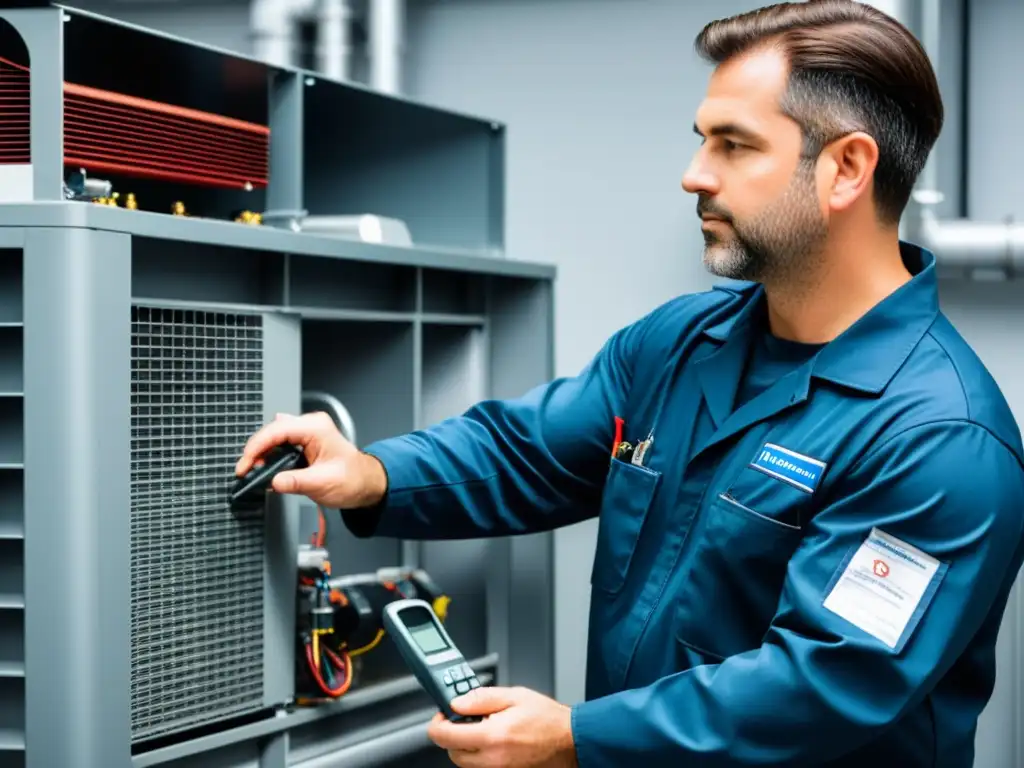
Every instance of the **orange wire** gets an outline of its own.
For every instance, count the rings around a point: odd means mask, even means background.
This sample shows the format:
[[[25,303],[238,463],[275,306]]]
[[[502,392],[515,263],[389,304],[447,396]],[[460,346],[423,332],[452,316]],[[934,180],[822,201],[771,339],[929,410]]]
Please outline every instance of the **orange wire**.
[[[324,513],[321,507],[317,504],[318,516],[318,533],[316,543],[317,547],[322,547],[324,544],[326,536],[326,521]]]

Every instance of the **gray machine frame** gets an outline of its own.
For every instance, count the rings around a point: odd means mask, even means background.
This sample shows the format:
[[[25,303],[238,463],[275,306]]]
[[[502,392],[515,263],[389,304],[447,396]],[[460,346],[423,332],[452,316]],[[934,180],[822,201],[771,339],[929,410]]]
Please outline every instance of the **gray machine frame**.
[[[300,407],[305,390],[336,395],[351,413],[362,442],[428,426],[486,397],[515,397],[553,375],[553,266],[503,259],[504,126],[375,93],[300,70],[271,67],[216,49],[173,40],[181,53],[265,68],[271,131],[271,181],[262,201],[264,209],[300,210],[341,198],[349,210],[382,210],[405,219],[432,244],[395,247],[265,227],[62,201],[62,83],[74,68],[64,55],[65,34],[80,19],[91,34],[167,36],[60,6],[0,9],[0,20],[16,29],[31,54],[31,147],[34,184],[30,200],[0,205],[0,383],[0,453],[0,764],[33,768],[180,766],[277,768],[432,763],[424,728],[435,710],[409,674],[378,681],[319,708],[291,708],[294,548],[301,539],[302,503],[290,498],[269,513],[265,592],[270,618],[264,684],[272,714],[145,751],[133,750],[130,729],[130,376],[131,308],[135,304],[261,313],[266,331],[264,414]],[[448,627],[482,679],[553,692],[552,534],[473,541],[355,542],[336,524],[335,573],[402,564],[422,566],[455,596]],[[307,102],[319,89],[317,114],[351,121],[353,114],[366,125],[350,134],[364,165],[320,163],[309,137]],[[410,173],[396,182],[375,167],[391,165],[395,141],[403,146]],[[374,137],[374,121],[399,119],[405,134],[389,143]],[[444,206],[459,220],[438,217]]]

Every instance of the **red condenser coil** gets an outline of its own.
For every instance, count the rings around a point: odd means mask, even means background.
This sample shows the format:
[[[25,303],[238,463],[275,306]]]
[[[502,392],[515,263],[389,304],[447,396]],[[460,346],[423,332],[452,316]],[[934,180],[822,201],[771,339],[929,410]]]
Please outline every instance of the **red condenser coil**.
[[[0,164],[26,164],[30,162],[29,93],[29,75],[27,70],[0,58]]]
[[[64,83],[64,165],[91,171],[217,187],[246,189],[266,187],[269,174],[269,127],[195,110],[70,83]],[[29,163],[29,69],[0,57],[0,163]]]

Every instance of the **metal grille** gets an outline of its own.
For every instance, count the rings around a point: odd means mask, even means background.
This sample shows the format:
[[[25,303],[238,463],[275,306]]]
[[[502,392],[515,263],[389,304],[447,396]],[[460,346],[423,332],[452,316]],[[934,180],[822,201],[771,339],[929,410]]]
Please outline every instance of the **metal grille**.
[[[226,495],[242,445],[263,422],[263,336],[260,316],[146,307],[132,308],[131,605],[131,723],[133,740],[176,732],[263,706],[263,527],[260,519],[238,521],[227,506]]]

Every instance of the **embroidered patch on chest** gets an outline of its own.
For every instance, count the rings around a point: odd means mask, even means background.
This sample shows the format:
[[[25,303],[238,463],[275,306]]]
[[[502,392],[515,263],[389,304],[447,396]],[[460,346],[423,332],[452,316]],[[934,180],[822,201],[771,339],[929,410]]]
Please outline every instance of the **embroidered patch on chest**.
[[[772,443],[765,443],[751,463],[751,467],[808,493],[813,493],[817,487],[826,467],[825,463]]]

